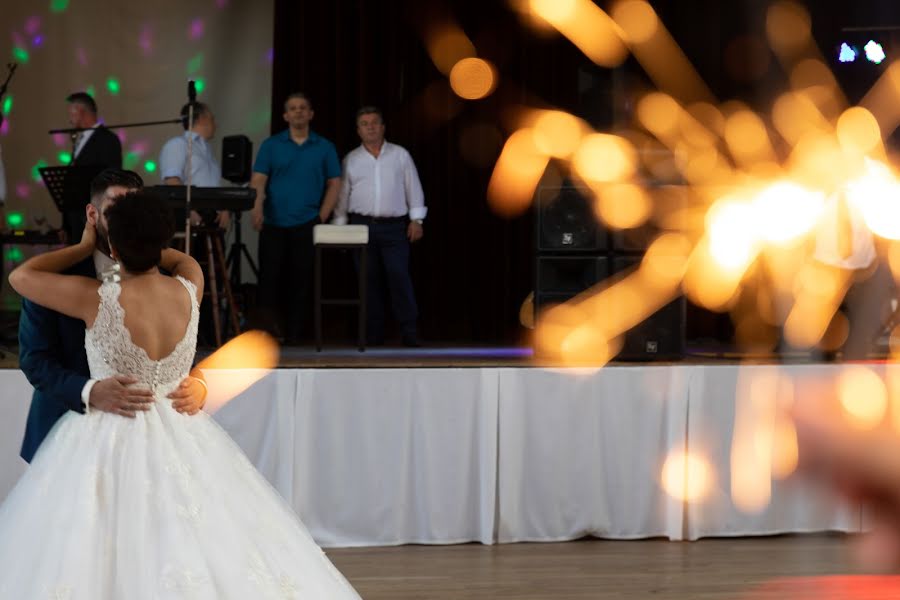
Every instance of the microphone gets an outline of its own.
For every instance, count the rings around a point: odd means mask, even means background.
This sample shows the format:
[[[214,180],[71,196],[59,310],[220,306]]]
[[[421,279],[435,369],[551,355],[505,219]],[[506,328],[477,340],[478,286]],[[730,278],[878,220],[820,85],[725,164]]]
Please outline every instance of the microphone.
[[[194,80],[189,80],[188,85],[188,99],[190,103],[195,103],[197,94]]]

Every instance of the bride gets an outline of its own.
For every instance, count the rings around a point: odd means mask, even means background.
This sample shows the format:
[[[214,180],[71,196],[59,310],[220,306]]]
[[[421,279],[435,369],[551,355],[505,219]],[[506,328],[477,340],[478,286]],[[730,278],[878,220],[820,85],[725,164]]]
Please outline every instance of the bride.
[[[89,222],[79,244],[32,258],[9,275],[10,283],[24,298],[86,322],[85,344],[92,378],[129,374],[154,393],[155,401],[132,418],[96,410],[84,415],[70,411],[62,417],[41,446],[33,462],[0,508],[0,599],[119,600],[309,598],[334,600],[360,598],[325,556],[299,520],[229,438],[204,412],[192,417],[175,411],[166,397],[190,371],[195,351],[199,305],[203,292],[202,270],[191,257],[165,247],[173,233],[172,219],[158,197],[137,191],[119,199],[105,211],[110,247],[121,269],[103,281],[58,274],[92,254],[97,236],[95,225]],[[160,267],[175,277],[161,275]]]

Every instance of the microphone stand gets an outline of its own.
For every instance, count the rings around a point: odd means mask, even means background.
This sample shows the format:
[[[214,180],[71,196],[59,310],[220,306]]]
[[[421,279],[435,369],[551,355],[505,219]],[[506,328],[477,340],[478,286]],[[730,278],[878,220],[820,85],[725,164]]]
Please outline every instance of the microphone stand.
[[[191,234],[191,196],[193,173],[192,174],[193,136],[194,107],[196,100],[196,92],[194,79],[188,82],[188,123],[187,127],[188,137],[187,159],[186,168],[187,172],[186,191],[186,211],[185,234],[185,253],[190,257]]]

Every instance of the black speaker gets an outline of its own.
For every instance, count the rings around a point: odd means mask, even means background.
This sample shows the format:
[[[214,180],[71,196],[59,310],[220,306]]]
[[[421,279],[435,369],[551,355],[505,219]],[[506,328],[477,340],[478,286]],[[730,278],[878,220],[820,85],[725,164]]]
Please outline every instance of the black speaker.
[[[576,295],[605,279],[609,276],[608,259],[604,256],[570,256],[538,256],[536,265],[535,310],[538,314],[547,306],[567,301]]]
[[[252,168],[252,142],[246,135],[233,135],[224,137],[222,143],[222,177],[233,183],[246,183],[250,181]]]
[[[559,187],[541,187],[538,192],[536,227],[536,248],[538,252],[606,252],[608,244],[607,234],[600,225],[593,209],[593,195],[588,191],[568,185]]]
[[[614,253],[622,252],[629,253],[644,252],[649,246],[662,232],[674,230],[685,231],[687,222],[688,194],[687,188],[682,185],[661,184],[653,182],[642,182],[648,192],[652,196],[654,208],[653,219],[636,228],[613,231],[611,235],[611,248]]]
[[[685,325],[686,303],[683,295],[668,304],[626,333],[621,351],[615,360],[632,361],[675,360],[683,358],[685,347]],[[637,256],[617,256],[612,259],[612,271],[613,275],[637,266],[642,258]]]

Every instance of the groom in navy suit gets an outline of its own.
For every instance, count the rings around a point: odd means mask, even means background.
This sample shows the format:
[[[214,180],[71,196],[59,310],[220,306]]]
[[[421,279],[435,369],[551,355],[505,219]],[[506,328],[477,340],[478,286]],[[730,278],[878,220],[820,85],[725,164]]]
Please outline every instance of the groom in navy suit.
[[[23,299],[19,326],[20,368],[35,388],[20,456],[30,462],[44,439],[60,417],[70,410],[83,414],[92,410],[100,410],[133,418],[138,411],[146,410],[153,401],[152,392],[127,387],[137,381],[131,377],[117,376],[97,381],[91,379],[84,345],[85,325],[83,321],[71,318]],[[100,276],[115,263],[110,257],[104,212],[106,207],[122,194],[143,187],[143,181],[136,172],[107,168],[92,181],[91,198],[86,210],[87,221],[97,227],[97,249],[92,257],[73,267],[66,273],[94,277]],[[202,407],[206,394],[206,384],[201,378],[189,377],[170,395],[175,409],[185,414],[195,414]]]

